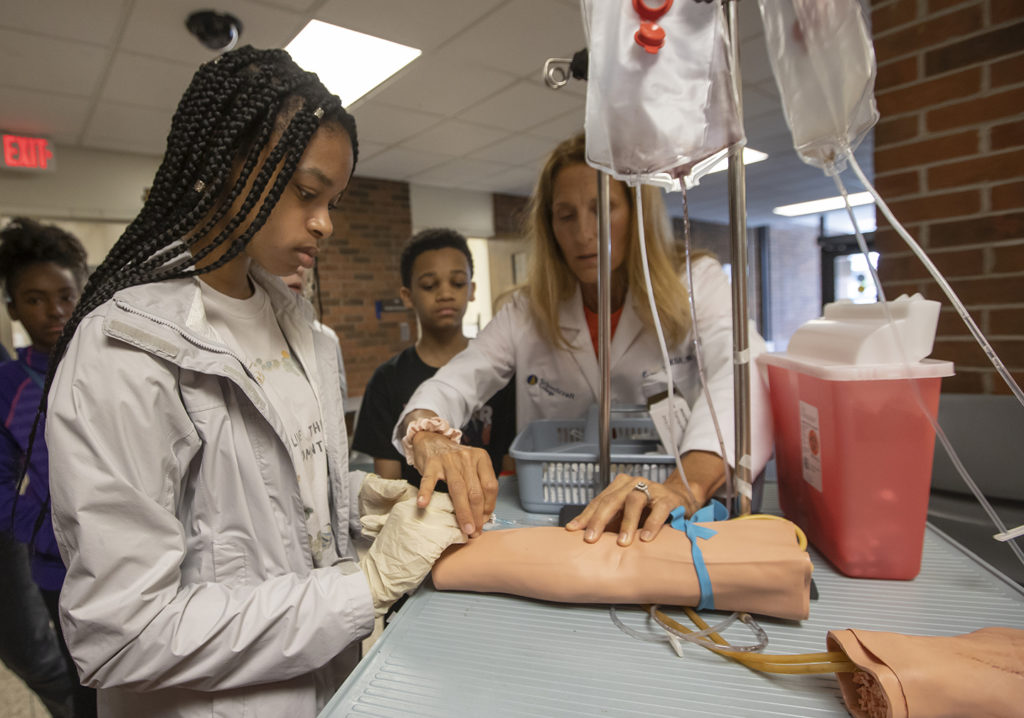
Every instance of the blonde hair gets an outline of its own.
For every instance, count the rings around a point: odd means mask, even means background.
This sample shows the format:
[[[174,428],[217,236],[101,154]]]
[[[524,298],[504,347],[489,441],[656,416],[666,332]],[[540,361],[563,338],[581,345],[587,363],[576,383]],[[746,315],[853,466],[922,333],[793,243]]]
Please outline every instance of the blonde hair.
[[[585,162],[585,137],[580,133],[558,145],[550,154],[542,170],[527,210],[526,233],[530,243],[530,255],[527,281],[523,291],[529,300],[530,309],[542,336],[554,347],[568,348],[569,344],[559,329],[559,305],[571,297],[579,283],[563,257],[552,228],[553,189],[556,176],[564,168]],[[660,191],[656,187],[642,186],[641,193],[645,238],[652,288],[664,332],[670,346],[682,342],[689,333],[691,322],[686,288],[679,276],[681,268],[678,255],[672,246],[672,236]],[[639,232],[636,225],[635,189],[625,188],[631,214],[630,233],[625,260],[628,285],[633,288],[632,299],[634,309],[646,327],[655,332],[654,321],[646,291],[642,257],[639,247]]]

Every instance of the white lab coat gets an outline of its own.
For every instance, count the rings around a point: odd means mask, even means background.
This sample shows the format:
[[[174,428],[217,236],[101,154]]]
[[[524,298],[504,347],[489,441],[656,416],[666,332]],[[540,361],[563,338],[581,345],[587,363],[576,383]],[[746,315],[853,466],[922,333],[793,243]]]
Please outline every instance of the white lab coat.
[[[402,452],[399,429],[405,414],[415,409],[429,409],[458,427],[515,374],[518,432],[537,419],[578,418],[599,401],[601,377],[599,364],[588,330],[579,288],[559,309],[560,327],[572,349],[555,349],[540,334],[531,315],[526,297],[518,295],[506,305],[469,345],[412,395],[395,430],[395,446]],[[694,292],[704,368],[723,437],[729,466],[735,466],[731,308],[731,288],[719,263],[708,256],[693,263]],[[612,405],[644,405],[642,382],[644,374],[664,367],[656,332],[645,327],[633,307],[633,288],[629,289],[610,348]],[[721,453],[708,404],[701,390],[692,330],[684,342],[668,349],[674,380],[688,401],[692,411],[683,442],[683,452],[698,450]],[[772,446],[771,414],[766,382],[753,359],[765,350],[764,341],[751,325],[749,358],[751,395],[751,473],[756,477],[770,458]]]

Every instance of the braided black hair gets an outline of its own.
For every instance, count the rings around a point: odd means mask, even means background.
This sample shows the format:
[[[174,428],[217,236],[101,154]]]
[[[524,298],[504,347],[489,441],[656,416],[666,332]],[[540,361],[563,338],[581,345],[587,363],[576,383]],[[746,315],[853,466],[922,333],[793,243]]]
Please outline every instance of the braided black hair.
[[[70,270],[78,287],[82,287],[88,275],[87,254],[77,237],[54,225],[45,225],[29,218],[15,217],[0,232],[0,281],[9,299],[13,299],[17,282],[22,272],[33,264],[52,262],[65,269]]]
[[[358,148],[355,120],[313,73],[302,70],[282,49],[259,50],[247,45],[222,55],[198,68],[173,117],[165,154],[143,207],[90,278],[80,300],[52,354],[39,412],[45,413],[47,395],[57,367],[81,319],[113,296],[116,291],[130,286],[207,273],[222,266],[238,255],[266,221],[316,130],[328,121],[341,126],[351,139],[354,169]],[[229,242],[221,257],[197,267],[197,263]],[[204,246],[193,253],[192,248],[202,239]],[[234,213],[226,223],[222,221],[230,210]]]
[[[299,67],[283,49],[260,50],[245,45],[199,67],[173,115],[165,153],[143,207],[87,282],[80,299],[52,353],[39,408],[29,439],[25,462],[29,460],[56,370],[81,320],[123,288],[212,272],[236,257],[264,223],[278,201],[316,129],[329,122],[340,126],[351,140],[354,170],[358,149],[355,119],[342,107],[340,99],[327,90],[316,75]],[[198,263],[227,242],[231,243],[219,258],[200,267]],[[213,231],[231,210],[233,215],[215,236]],[[193,253],[192,249],[201,239],[205,246]],[[239,208],[232,209],[247,188]],[[37,532],[42,524],[42,514],[34,527]]]

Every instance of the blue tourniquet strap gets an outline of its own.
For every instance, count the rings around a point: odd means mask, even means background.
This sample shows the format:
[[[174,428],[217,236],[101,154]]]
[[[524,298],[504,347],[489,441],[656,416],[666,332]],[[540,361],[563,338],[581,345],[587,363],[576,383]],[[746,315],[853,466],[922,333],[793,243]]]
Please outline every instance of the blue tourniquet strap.
[[[714,610],[714,599],[712,585],[697,539],[708,539],[715,535],[716,531],[704,526],[697,526],[698,521],[704,523],[729,519],[729,513],[725,506],[717,500],[713,499],[708,505],[700,509],[689,519],[684,518],[685,507],[679,506],[670,513],[670,524],[673,528],[683,531],[690,541],[692,557],[700,588],[700,600],[696,608],[700,610]]]

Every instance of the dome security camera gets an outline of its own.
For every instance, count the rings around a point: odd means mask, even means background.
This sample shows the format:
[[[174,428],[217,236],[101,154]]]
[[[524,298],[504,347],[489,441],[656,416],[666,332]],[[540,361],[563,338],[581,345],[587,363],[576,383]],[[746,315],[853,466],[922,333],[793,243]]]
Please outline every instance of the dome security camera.
[[[206,47],[215,51],[228,51],[235,46],[242,31],[242,24],[236,17],[228,13],[222,13],[210,10],[205,10],[191,13],[185,23],[187,29]]]

